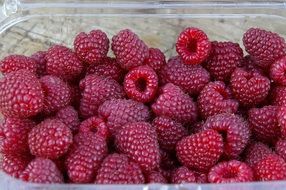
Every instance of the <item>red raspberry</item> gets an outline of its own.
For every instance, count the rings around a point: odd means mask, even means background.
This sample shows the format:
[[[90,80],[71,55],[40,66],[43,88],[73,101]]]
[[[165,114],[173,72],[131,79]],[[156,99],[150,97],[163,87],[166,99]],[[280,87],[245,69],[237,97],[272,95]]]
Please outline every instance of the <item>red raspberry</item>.
[[[219,114],[222,113],[233,113],[237,112],[239,104],[238,103],[235,99],[232,99],[231,93],[229,89],[227,88],[223,82],[219,81],[214,81],[216,82],[211,82],[204,87],[202,91],[201,91],[197,101],[199,110],[201,115],[203,118],[207,118],[213,115]]]
[[[22,155],[24,154],[20,155],[5,155],[3,156],[3,160],[1,164],[1,169],[6,173],[13,177],[18,178],[19,178],[20,175],[25,169],[31,160],[31,157],[26,155]]]
[[[152,125],[155,127],[158,136],[158,140],[160,147],[166,150],[175,150],[177,142],[178,142],[184,137],[188,135],[188,131],[182,125],[182,124],[175,121],[171,119],[164,117],[156,117],[153,121]]]
[[[265,106],[261,108],[253,108],[249,110],[249,116],[248,120],[250,124],[250,127],[255,138],[261,141],[269,143],[275,143],[279,137],[280,135],[280,129],[278,125],[277,112],[278,114],[278,107],[276,106]]]
[[[63,155],[67,152],[69,147],[72,143],[73,139],[71,131],[66,125],[59,120],[57,119],[46,119],[35,127],[33,128],[29,134],[28,140],[31,153],[36,156],[41,157],[53,159],[57,158]]]
[[[252,169],[246,164],[242,162],[235,160],[229,160],[231,161],[223,162],[219,163],[210,170],[208,176],[208,181],[211,183],[232,183],[245,182],[249,182],[253,181],[254,178]]]
[[[36,73],[37,67],[36,61],[33,59],[29,57],[27,57],[23,55],[10,55],[6,57],[1,61],[0,62],[0,72],[3,74],[7,74],[11,72],[16,71],[23,69],[26,69],[30,71],[31,72]]]
[[[135,123],[125,124],[118,132],[115,137],[115,143],[119,151],[125,154],[129,157],[134,161],[139,164],[143,171],[151,171],[159,167],[160,157],[159,147],[155,130],[152,127],[149,123],[143,122],[139,122]]]
[[[153,172],[149,172],[146,177],[146,183],[159,183],[163,184],[167,183],[167,180],[165,178],[160,172],[156,171],[151,171]]]
[[[177,52],[186,64],[191,64],[193,65],[202,63],[208,56],[210,52],[211,48],[211,44],[206,34],[201,30],[197,28],[191,27],[189,27],[182,31],[178,37],[176,44],[176,50]]]
[[[161,69],[166,63],[165,55],[164,54],[160,49],[156,48],[149,48],[149,56],[145,59],[144,64],[148,65],[149,66],[154,70],[157,72],[157,71],[161,70]]]
[[[281,106],[286,106],[286,87],[282,86],[277,86],[273,88],[271,93],[270,94],[271,99],[272,101],[272,105]]]
[[[238,66],[241,67],[247,71],[252,72],[257,72],[261,74],[264,74],[264,71],[257,65],[256,64],[252,57],[249,55],[245,55],[243,59]]]
[[[46,64],[47,73],[51,75],[54,75],[68,80],[73,79],[82,73],[83,65],[74,52],[70,49],[64,46],[60,45],[56,45],[48,49],[46,56],[47,63]]]
[[[63,183],[63,177],[61,173],[54,162],[48,159],[40,158],[35,158],[34,160],[29,163],[29,164],[20,176],[21,179],[25,181],[36,183],[50,184],[53,183]]]
[[[80,112],[83,117],[86,118],[96,115],[98,111],[99,106],[107,100],[123,98],[125,94],[124,93],[122,86],[116,81],[109,77],[105,77],[94,75],[88,75],[80,82],[81,96],[82,96],[80,104]]]
[[[1,144],[0,142],[1,153],[6,155],[7,154],[21,154],[29,152],[28,139],[28,135],[31,129],[35,126],[34,122],[28,119],[7,118],[6,117],[3,123],[4,124],[0,124],[0,132]]]
[[[127,155],[114,153],[106,157],[103,162],[100,169],[99,168],[98,173],[96,177],[95,183],[100,184],[143,184],[145,180],[142,172],[138,164],[129,160],[130,159],[126,156]]]
[[[178,142],[176,149],[178,158],[181,163],[185,166],[189,168],[194,169],[201,171],[208,171],[212,166],[216,164],[223,152],[223,139],[220,134],[213,130],[206,130],[201,132],[184,138]]]
[[[206,67],[209,71],[212,76],[216,79],[225,81],[229,80],[230,77],[232,73],[242,60],[243,58],[243,51],[240,47],[239,44],[230,42],[218,42],[214,41],[213,43],[212,41],[212,50],[209,57],[206,62]]]
[[[278,124],[280,128],[281,133],[281,137],[285,139],[286,139],[286,106],[280,106],[278,109],[277,117],[278,121]]]
[[[136,101],[123,99],[114,99],[105,102],[100,106],[98,111],[100,116],[106,121],[106,124],[111,133],[114,134],[124,125],[128,123],[144,121],[148,121],[150,117],[150,113],[147,106],[146,106],[142,103]]]
[[[172,183],[176,184],[189,183],[195,183],[196,181],[195,173],[187,168],[188,167],[182,166],[174,170],[173,174],[172,175],[172,180],[171,178]]]
[[[257,28],[250,28],[244,33],[243,38],[243,43],[247,52],[248,52],[259,66],[266,68],[270,66],[274,61],[280,58],[285,55],[286,49],[285,41],[282,37],[275,33],[261,29]]]
[[[108,154],[108,150],[107,145],[105,139],[100,136],[94,134],[90,132],[80,132],[75,136],[74,141],[74,145],[73,147],[67,156],[66,161],[66,166],[68,175],[70,180],[75,183],[89,183],[93,181],[96,173],[100,166],[103,160]]]
[[[128,72],[125,76],[124,83],[124,89],[128,97],[137,101],[145,103],[150,102],[155,98],[158,87],[158,78],[156,73],[151,67],[147,66],[143,65],[145,66],[141,66],[134,68]]]
[[[20,70],[7,74],[4,78],[0,79],[0,110],[3,115],[7,117],[15,117],[26,118],[31,116],[35,116],[37,114],[42,110],[44,101],[44,95],[41,86],[40,81],[36,77],[36,76],[29,71],[25,70]]]
[[[46,63],[47,61],[45,55],[46,57],[47,52],[45,51],[39,51],[30,56],[36,61],[36,71],[37,75],[41,77],[42,76],[46,75],[47,74],[46,71]]]
[[[233,94],[238,101],[242,104],[246,106],[256,105],[257,104],[263,101],[267,96],[270,89],[270,80],[266,77],[257,72],[245,71],[247,70],[240,68],[238,68],[232,73],[230,83]]]
[[[260,181],[269,181],[286,180],[286,162],[280,157],[274,154],[270,154],[272,155],[269,155],[257,163],[254,168],[254,171],[256,179]]]
[[[128,70],[141,65],[143,64],[145,59],[148,58],[149,54],[148,48],[146,44],[134,33],[130,30],[128,29],[124,29],[126,30],[121,30],[119,33],[112,37],[112,41],[111,48],[114,53],[116,57],[117,62],[121,65],[121,67]]]
[[[109,40],[107,36],[103,31],[99,30],[93,30],[88,33],[88,34],[84,32],[79,33],[75,38],[74,43],[74,48],[77,55],[82,61],[86,63],[91,64],[99,63],[102,59],[106,57],[108,52],[109,46]]]
[[[229,158],[237,158],[242,151],[243,151],[247,144],[250,136],[250,132],[249,128],[248,123],[243,120],[243,119],[236,115],[228,113],[222,113],[224,114],[219,114],[208,118],[205,123],[203,127],[204,131],[206,129],[211,129],[215,130],[222,135],[224,143],[223,152],[224,150],[224,156],[228,157]]]
[[[195,103],[194,103],[192,98],[186,94],[177,86],[170,83],[168,83],[161,89],[161,93],[157,100],[152,104],[152,109],[157,116],[165,116],[183,123],[191,123],[197,120],[197,108]]]
[[[285,139],[281,139],[278,141],[277,142],[275,146],[275,150],[278,155],[282,157],[285,161],[286,163],[286,141]]]
[[[117,81],[117,82],[121,82],[123,80],[124,70],[120,67],[115,58],[105,57],[101,62],[101,64],[94,64],[90,65],[87,69],[87,74],[94,74],[99,76],[110,77]]]
[[[282,58],[277,60],[272,64],[270,68],[270,72],[269,74],[272,80],[273,80],[278,84],[282,85],[286,85],[286,76],[285,78],[284,74],[286,71],[286,56],[282,57]]]
[[[172,172],[173,174],[173,169],[165,169],[159,168],[158,170],[165,179],[169,182],[171,182]]]
[[[80,132],[93,132],[105,138],[108,138],[110,136],[108,128],[105,123],[104,120],[96,116],[92,117],[91,117],[85,120],[80,124],[79,129]]]
[[[205,85],[207,85],[210,80],[210,76],[208,72],[202,66],[198,65],[187,65],[183,63],[182,59],[178,56],[171,58],[166,65],[162,68],[161,73],[161,77],[168,82],[172,83],[180,87],[186,92],[192,95],[196,95],[203,89]]]
[[[71,101],[71,93],[70,88],[67,83],[66,83],[58,77],[50,75],[45,75],[47,76],[43,76],[40,80],[43,91],[45,96],[44,101],[44,107],[43,111],[45,114],[49,114],[57,111],[69,105]]]
[[[78,113],[72,106],[68,106],[58,111],[56,115],[56,118],[60,120],[66,125],[74,132],[76,132],[80,123],[79,116],[78,118]]]

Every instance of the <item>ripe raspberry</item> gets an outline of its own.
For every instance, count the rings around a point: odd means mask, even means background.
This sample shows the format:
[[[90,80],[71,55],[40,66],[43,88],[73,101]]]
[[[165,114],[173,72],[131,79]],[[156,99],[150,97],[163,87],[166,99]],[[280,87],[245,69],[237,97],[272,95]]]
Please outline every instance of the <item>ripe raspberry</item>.
[[[41,77],[42,76],[46,75],[47,74],[46,71],[46,63],[47,61],[45,55],[46,57],[47,52],[45,51],[39,51],[30,56],[36,61],[36,71],[37,75]]]
[[[104,120],[96,116],[92,117],[91,117],[85,120],[80,124],[79,129],[80,132],[93,132],[100,136],[105,137],[103,138],[108,138],[110,135],[108,129],[108,128],[105,123]]]
[[[223,151],[225,156],[229,158],[237,158],[242,151],[243,151],[247,144],[250,136],[250,132],[249,128],[248,123],[243,120],[243,119],[236,115],[228,113],[222,113],[224,114],[219,114],[208,118],[205,123],[203,127],[204,131],[206,129],[211,129],[215,130],[222,135],[224,143]]]
[[[281,106],[286,106],[286,87],[282,86],[277,86],[273,88],[270,94],[271,99],[272,101],[272,105]]]
[[[213,130],[206,130],[199,133],[186,137],[179,141],[176,148],[177,156],[180,162],[185,166],[189,168],[194,169],[201,171],[208,171],[219,159],[223,152],[223,139],[220,134]]]
[[[243,38],[243,43],[247,52],[248,52],[259,66],[266,68],[270,66],[274,61],[280,58],[285,55],[286,49],[286,47],[284,39],[277,34],[272,32],[257,28],[250,28],[244,33]]]
[[[194,103],[192,98],[186,94],[177,86],[170,83],[168,83],[161,89],[161,93],[157,100],[152,104],[152,109],[154,113],[158,116],[165,116],[183,123],[191,123],[197,120],[197,108],[195,103]]]
[[[58,77],[50,75],[45,75],[47,76],[43,76],[40,80],[43,91],[45,96],[44,101],[44,107],[43,111],[45,114],[49,114],[57,111],[69,105],[71,101],[71,93],[70,88],[67,83],[66,83]]]
[[[6,117],[4,121],[0,126],[0,132],[1,144],[0,142],[1,153],[6,155],[7,154],[21,154],[29,152],[28,139],[28,135],[31,129],[35,126],[34,122],[28,119],[7,118]]]
[[[205,85],[207,85],[210,80],[210,76],[208,72],[202,66],[198,65],[194,66],[195,65],[187,65],[183,63],[182,59],[178,56],[171,58],[166,65],[162,68],[161,73],[161,77],[168,82],[172,83],[178,86],[184,90],[186,92],[192,95],[197,95],[203,89]]]
[[[24,154],[20,155],[5,155],[3,156],[3,160],[1,164],[1,170],[2,170],[6,173],[13,177],[18,178],[19,178],[20,175],[25,169],[31,160],[31,157],[26,155],[22,155]]]
[[[196,180],[195,173],[187,168],[188,167],[182,166],[178,168],[173,172],[171,181],[173,182],[171,183],[177,184],[188,183],[192,183],[196,182]]]
[[[66,125],[74,132],[76,132],[80,123],[79,116],[78,118],[78,113],[72,106],[68,106],[58,111],[56,115],[56,118],[60,120]]]
[[[51,75],[54,75],[68,80],[73,79],[82,73],[83,65],[74,52],[70,49],[64,46],[58,45],[56,45],[48,49],[46,56],[47,63],[46,64],[47,73]]]
[[[256,72],[246,71],[247,70],[240,68],[238,68],[232,73],[230,83],[233,94],[238,101],[242,104],[246,106],[250,106],[255,105],[263,101],[267,96],[270,89],[270,80],[266,77]]]
[[[250,124],[250,127],[254,136],[259,140],[264,142],[271,143],[275,143],[279,137],[280,135],[280,129],[278,125],[277,112],[278,114],[278,107],[276,106],[265,106],[261,108],[253,108],[249,110],[249,116],[248,120]]]
[[[281,134],[281,138],[286,139],[286,106],[280,106],[278,109],[277,117],[278,121],[278,124],[280,128]]]
[[[34,160],[29,163],[29,164],[20,176],[21,179],[25,181],[36,183],[50,184],[53,183],[63,183],[63,177],[61,173],[57,167],[54,162],[48,159],[40,158],[35,158]]]
[[[83,117],[86,118],[96,115],[98,113],[98,109],[100,105],[106,101],[106,100],[123,98],[125,94],[124,93],[122,86],[117,82],[111,78],[109,77],[105,77],[94,75],[88,75],[80,82],[81,96],[82,96],[80,104],[80,112]]]
[[[202,63],[209,55],[211,48],[211,44],[206,34],[201,30],[197,28],[191,27],[189,27],[182,31],[178,37],[176,44],[176,50],[185,63],[185,64],[189,64],[193,65]]]
[[[270,154],[272,155],[269,155],[257,163],[254,168],[254,171],[256,179],[260,181],[269,181],[286,180],[286,162],[280,157],[274,154]]]
[[[159,167],[160,157],[159,147],[155,130],[152,127],[149,123],[143,122],[139,122],[135,123],[125,124],[118,132],[115,137],[115,143],[119,151],[125,154],[129,157],[134,161],[139,164],[143,171],[151,171]]]
[[[242,60],[243,58],[243,51],[240,47],[239,44],[230,42],[218,42],[214,41],[213,43],[212,41],[212,50],[209,57],[206,62],[206,67],[210,73],[215,79],[219,80],[228,81],[232,73]]]
[[[35,155],[36,156],[46,158],[55,159],[63,155],[67,152],[69,147],[72,143],[73,139],[71,130],[63,123],[60,120],[56,119],[46,119],[31,130],[28,137],[28,141],[30,149],[31,154]]]
[[[277,154],[285,160],[286,163],[286,140],[281,139],[278,141],[277,142],[275,146],[275,150]]]
[[[146,177],[146,183],[159,183],[163,184],[167,183],[167,180],[165,178],[160,172],[156,171],[151,171],[153,172],[149,172]]]
[[[36,76],[29,71],[23,69],[23,70],[16,71],[11,73],[7,74],[4,78],[0,79],[0,110],[3,115],[7,117],[11,116],[12,117],[26,118],[32,116],[34,116],[40,112],[43,108],[44,96],[41,86],[40,81],[36,77]]]
[[[100,184],[143,184],[145,180],[142,172],[138,164],[129,160],[130,159],[126,156],[127,155],[114,153],[106,157],[103,162],[100,169],[99,168],[98,173],[96,177],[95,183]]]
[[[229,183],[248,182],[253,181],[254,178],[252,169],[246,164],[242,162],[235,160],[229,160],[231,161],[223,162],[219,163],[211,169],[208,175],[208,181],[211,183]]]
[[[143,65],[145,59],[149,57],[149,53],[147,45],[134,33],[130,30],[128,29],[124,29],[126,30],[121,30],[119,33],[112,37],[112,41],[111,48],[114,53],[116,57],[117,62],[121,65],[121,67],[128,70],[133,68],[137,66]]]
[[[153,121],[152,125],[156,130],[158,136],[158,140],[160,147],[166,150],[175,150],[177,142],[178,142],[184,137],[188,135],[188,131],[182,125],[182,124],[175,121],[171,119],[164,117],[156,117]]]
[[[231,93],[229,89],[226,87],[224,83],[219,81],[214,81],[216,82],[211,82],[204,87],[199,96],[198,99],[197,104],[198,102],[198,108],[202,117],[207,118],[214,115],[222,113],[236,113],[238,109],[239,104],[238,103],[235,99],[232,99]]]
[[[96,173],[100,166],[103,160],[108,154],[108,150],[107,145],[105,139],[100,136],[94,134],[90,132],[80,132],[75,136],[74,141],[74,145],[73,147],[67,156],[66,161],[66,166],[68,175],[70,180],[75,183],[89,183],[93,181]]]
[[[103,31],[99,30],[93,30],[88,33],[88,34],[84,32],[79,33],[75,38],[74,43],[74,48],[77,55],[83,62],[90,64],[94,64],[99,63],[102,59],[106,57],[108,52],[109,46],[109,40],[107,36]]]
[[[161,69],[166,63],[165,55],[164,54],[160,49],[156,48],[149,48],[149,56],[145,59],[144,64],[148,65],[149,66],[154,70],[157,72],[157,71],[161,70]]]
[[[27,57],[23,55],[10,55],[6,57],[1,61],[0,62],[0,72],[3,74],[7,74],[11,72],[16,71],[23,69],[26,69],[30,71],[31,72],[36,73],[37,67],[36,61],[33,59],[29,57]]]
[[[90,65],[87,69],[87,74],[94,74],[99,76],[110,77],[117,81],[117,82],[121,82],[123,80],[124,70],[120,67],[115,58],[105,57],[107,58],[103,58],[103,59],[99,65],[98,64],[94,64]]]
[[[114,134],[124,125],[128,123],[144,121],[148,121],[150,117],[150,113],[147,106],[146,106],[142,103],[133,100],[119,99],[112,99],[114,100],[109,100],[105,102],[100,106],[98,111],[100,116],[106,121],[106,124],[109,130],[112,134]]]
[[[286,76],[284,76],[284,74],[286,71],[286,56],[282,57],[282,58],[277,60],[272,64],[270,68],[270,72],[269,74],[272,80],[278,84],[282,85],[286,85]]]
[[[134,68],[128,72],[125,76],[124,83],[124,89],[128,97],[137,101],[145,103],[150,102],[155,98],[158,87],[158,78],[156,73],[151,67],[147,66],[141,66]]]

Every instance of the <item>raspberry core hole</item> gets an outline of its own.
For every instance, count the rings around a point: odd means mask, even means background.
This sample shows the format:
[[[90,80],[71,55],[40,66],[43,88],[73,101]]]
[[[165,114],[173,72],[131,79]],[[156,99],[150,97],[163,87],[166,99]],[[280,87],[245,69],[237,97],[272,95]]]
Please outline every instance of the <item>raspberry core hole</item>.
[[[197,49],[197,40],[193,39],[190,39],[188,43],[187,44],[187,49],[190,51],[188,52],[195,53],[196,53]]]
[[[146,80],[144,78],[140,78],[135,82],[136,88],[139,90],[137,91],[144,92],[146,90],[147,84]]]

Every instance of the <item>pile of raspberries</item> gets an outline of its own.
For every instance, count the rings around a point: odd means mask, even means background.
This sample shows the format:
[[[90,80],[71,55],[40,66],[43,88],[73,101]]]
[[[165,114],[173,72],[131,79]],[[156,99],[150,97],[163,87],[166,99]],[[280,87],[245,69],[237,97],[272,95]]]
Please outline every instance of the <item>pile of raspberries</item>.
[[[128,29],[121,30],[111,39],[111,49],[114,56],[108,57],[110,41],[102,30],[93,30],[89,33],[80,33],[75,37],[73,49],[60,45],[54,45],[46,51],[39,51],[31,56],[17,55],[9,55],[0,62],[0,70],[3,76],[0,80],[0,109],[4,119],[0,126],[1,170],[16,178],[33,183],[82,183],[108,184],[183,183],[228,183],[277,180],[286,180],[286,45],[284,39],[276,33],[257,28],[251,28],[245,32],[242,39],[247,56],[238,43],[211,41],[203,31],[190,26],[179,34],[176,44],[177,54],[166,61],[164,54],[160,49],[148,47],[135,33]]]

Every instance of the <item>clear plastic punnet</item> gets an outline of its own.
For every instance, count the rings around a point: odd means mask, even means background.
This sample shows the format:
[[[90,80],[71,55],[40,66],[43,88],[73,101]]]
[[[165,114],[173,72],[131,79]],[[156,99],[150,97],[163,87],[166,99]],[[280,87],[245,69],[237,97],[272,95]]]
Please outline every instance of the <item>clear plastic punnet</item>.
[[[188,0],[183,1],[155,0],[144,0],[140,1],[122,0],[76,0],[6,0],[2,1],[0,16],[0,57],[2,58],[9,54],[19,54],[30,55],[34,52],[41,50],[45,50],[53,44],[64,44],[72,48],[74,36],[81,31],[87,32],[95,28],[100,29],[107,33],[108,37],[111,37],[121,29],[130,28],[135,32],[151,47],[157,47],[164,51],[167,58],[175,54],[174,44],[180,31],[189,26],[198,27],[205,31],[211,40],[225,41],[229,40],[237,42],[241,44],[243,34],[249,27],[259,27],[279,33],[281,36],[286,37],[286,1],[278,0],[247,1],[229,0],[220,1]],[[128,185],[62,184],[64,185],[56,184],[48,185],[27,183],[13,178],[0,171],[0,190],[127,190],[171,190],[175,189],[188,190],[280,190],[286,189],[286,181],[268,182],[241,183],[235,184],[185,184],[179,185],[157,184]]]

